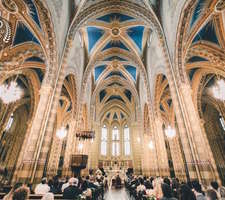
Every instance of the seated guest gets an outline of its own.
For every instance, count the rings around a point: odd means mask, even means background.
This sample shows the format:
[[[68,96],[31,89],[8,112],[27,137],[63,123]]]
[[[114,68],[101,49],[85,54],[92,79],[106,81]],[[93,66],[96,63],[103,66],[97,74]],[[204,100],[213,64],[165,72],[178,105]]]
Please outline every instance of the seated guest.
[[[58,192],[57,188],[55,187],[52,179],[51,178],[48,182],[48,186],[50,187],[50,192],[54,194],[57,194]]]
[[[180,194],[179,193],[180,198],[178,199],[183,200],[196,200],[196,198],[193,192],[189,186],[185,184],[182,184],[180,187],[180,192],[179,190]]]
[[[211,189],[208,189],[206,192],[206,196],[207,200],[218,200],[219,199],[215,190]]]
[[[144,184],[147,190],[148,189],[153,189],[152,182],[151,184],[150,180],[146,180]]]
[[[87,180],[85,180],[82,182],[81,189],[82,191],[86,191],[88,188],[88,184]]]
[[[85,194],[86,200],[91,200],[92,198],[92,190],[88,188],[84,193]]]
[[[212,188],[213,189],[217,191],[219,187],[218,183],[216,181],[212,181],[210,184]]]
[[[150,181],[149,180],[149,185],[147,182],[145,186],[146,186],[146,194],[149,198],[150,197],[155,195],[153,187]]]
[[[29,199],[29,194],[30,192],[28,187],[22,186],[20,187],[14,191],[12,198],[12,200],[25,200]]]
[[[162,180],[162,179],[158,177],[159,178],[154,179],[153,184],[153,185],[155,196],[158,200],[159,199],[163,197],[162,189],[161,185],[163,181]]]
[[[95,186],[99,187],[100,186],[100,182],[98,178],[96,177],[94,184]]]
[[[69,181],[69,177],[66,177],[66,180],[64,184],[62,185],[61,189],[62,193],[66,187],[67,188],[69,186],[69,182],[67,181]]]
[[[38,194],[43,195],[50,191],[50,188],[47,183],[47,178],[42,178],[41,183],[37,185],[34,192],[36,193],[34,194]]]
[[[173,178],[172,181],[171,186],[173,198],[174,197],[178,199],[178,195],[180,184],[179,185],[179,180],[177,178]]]
[[[219,187],[218,183],[216,181],[212,181],[210,184],[212,190],[213,189],[216,193],[219,198],[220,198],[219,190],[218,192]]]
[[[164,183],[161,184],[161,185],[163,196],[163,197],[159,199],[161,200],[175,200],[177,199],[172,196],[172,192],[171,188],[168,184]]]
[[[49,192],[50,193],[46,193],[45,196],[44,194],[41,200],[54,200],[54,194]]]
[[[136,192],[145,191],[146,191],[146,188],[144,184],[144,180],[141,178],[139,178],[139,185],[138,185],[136,190],[138,191]]]
[[[29,182],[27,183],[26,184],[26,185],[29,189],[30,190],[30,194],[34,194],[34,192],[32,188],[32,184]]]
[[[23,185],[23,184],[19,182],[15,184],[7,195],[4,196],[3,200],[11,200],[13,195],[14,191]]]
[[[167,177],[163,179],[163,182],[169,185],[170,186],[171,186],[171,182],[169,178],[167,178]]]
[[[192,185],[194,192],[195,195],[197,200],[206,200],[206,199],[203,193],[202,188],[198,181],[194,181],[193,180]]]
[[[219,189],[219,193],[221,198],[221,200],[225,200],[225,187],[221,186]]]
[[[72,199],[76,198],[80,193],[81,195],[81,191],[78,187],[78,179],[74,178],[70,178],[69,181],[69,185],[68,187],[64,189],[63,195],[63,199]]]
[[[91,181],[89,176],[86,176],[86,180],[87,182],[88,188],[97,188],[97,186]]]

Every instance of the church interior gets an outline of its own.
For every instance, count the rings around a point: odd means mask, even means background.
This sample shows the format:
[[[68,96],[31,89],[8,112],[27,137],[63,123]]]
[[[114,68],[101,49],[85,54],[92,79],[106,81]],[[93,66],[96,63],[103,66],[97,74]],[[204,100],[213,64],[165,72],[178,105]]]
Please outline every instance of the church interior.
[[[111,177],[119,173],[121,177],[125,177],[128,171],[137,176],[160,177],[175,177],[183,181],[197,180],[204,185],[216,180],[220,185],[225,185],[225,0],[44,0],[0,0],[0,184],[11,185],[19,181],[37,184],[45,177],[49,179],[57,175],[61,178],[79,175],[85,176],[99,170]]]

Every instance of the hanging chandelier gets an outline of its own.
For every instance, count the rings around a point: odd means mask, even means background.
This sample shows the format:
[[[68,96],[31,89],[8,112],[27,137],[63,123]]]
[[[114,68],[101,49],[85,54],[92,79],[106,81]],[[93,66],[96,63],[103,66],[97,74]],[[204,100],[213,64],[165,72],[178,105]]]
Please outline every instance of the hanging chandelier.
[[[79,131],[76,133],[76,137],[80,140],[93,140],[95,137],[95,131]]]
[[[82,150],[84,146],[83,143],[79,143],[78,148],[79,151],[83,151]]]
[[[176,132],[174,128],[173,129],[170,125],[165,129],[165,133],[168,138],[172,138],[176,136]]]
[[[61,128],[57,130],[56,134],[59,139],[62,140],[67,136],[67,129],[65,127],[61,127]]]
[[[221,101],[225,101],[225,81],[222,79],[218,79],[220,80],[217,80],[215,84],[211,89],[212,89],[212,93],[215,98],[221,100]]]
[[[21,99],[21,98],[23,94],[23,92],[22,88],[19,87],[16,81],[13,81],[8,84],[4,84],[0,86],[0,98],[2,99],[3,103],[8,104],[13,103],[11,102],[15,102],[20,99]]]
[[[154,148],[154,144],[152,140],[151,139],[148,145],[149,149],[153,150]]]

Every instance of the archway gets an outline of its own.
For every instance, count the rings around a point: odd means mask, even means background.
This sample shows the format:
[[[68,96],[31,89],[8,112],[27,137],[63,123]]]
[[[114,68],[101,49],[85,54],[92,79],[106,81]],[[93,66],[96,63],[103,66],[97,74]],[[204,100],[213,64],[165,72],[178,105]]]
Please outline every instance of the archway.
[[[155,88],[155,100],[154,98],[156,116],[158,116],[158,121],[161,123],[158,123],[158,131],[163,133],[159,139],[163,140],[163,144],[162,144],[165,149],[165,153],[166,153],[165,157],[167,161],[170,177],[179,177],[180,179],[184,179],[188,177],[188,175],[185,169],[184,152],[183,154],[181,140],[179,132],[177,125],[171,93],[168,81],[166,76],[162,74],[159,74],[156,79]],[[157,145],[161,145],[159,141]]]
[[[6,177],[7,181],[11,182],[17,163],[20,154],[22,150],[22,146],[26,144],[27,133],[29,130],[30,124],[34,115],[36,108],[38,98],[35,94],[37,87],[40,83],[34,71],[30,70],[23,70],[25,71],[21,74],[14,75],[5,79],[2,86],[6,85],[7,86],[13,88],[12,84],[15,84],[15,88],[17,88],[17,93],[18,97],[16,98],[13,93],[12,94],[13,89],[6,94],[9,95],[6,99],[2,97],[0,100],[1,102],[1,112],[0,125],[1,129],[0,134],[0,150],[1,154],[0,161],[1,166],[5,168],[8,172]]]

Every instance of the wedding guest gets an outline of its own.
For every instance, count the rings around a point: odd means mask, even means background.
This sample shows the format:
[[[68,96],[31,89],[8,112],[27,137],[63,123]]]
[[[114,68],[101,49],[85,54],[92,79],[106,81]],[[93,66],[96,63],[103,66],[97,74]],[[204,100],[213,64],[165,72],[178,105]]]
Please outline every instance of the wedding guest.
[[[41,183],[37,185],[34,192],[36,193],[34,194],[38,194],[43,195],[49,192],[50,190],[50,188],[47,183],[47,178],[42,178]]]
[[[23,185],[21,182],[19,182],[15,184],[14,185],[8,194],[4,196],[3,200],[12,200],[12,198],[14,191]]]
[[[14,191],[12,198],[12,200],[27,200],[29,197],[30,192],[28,187],[22,186],[20,187]]]

